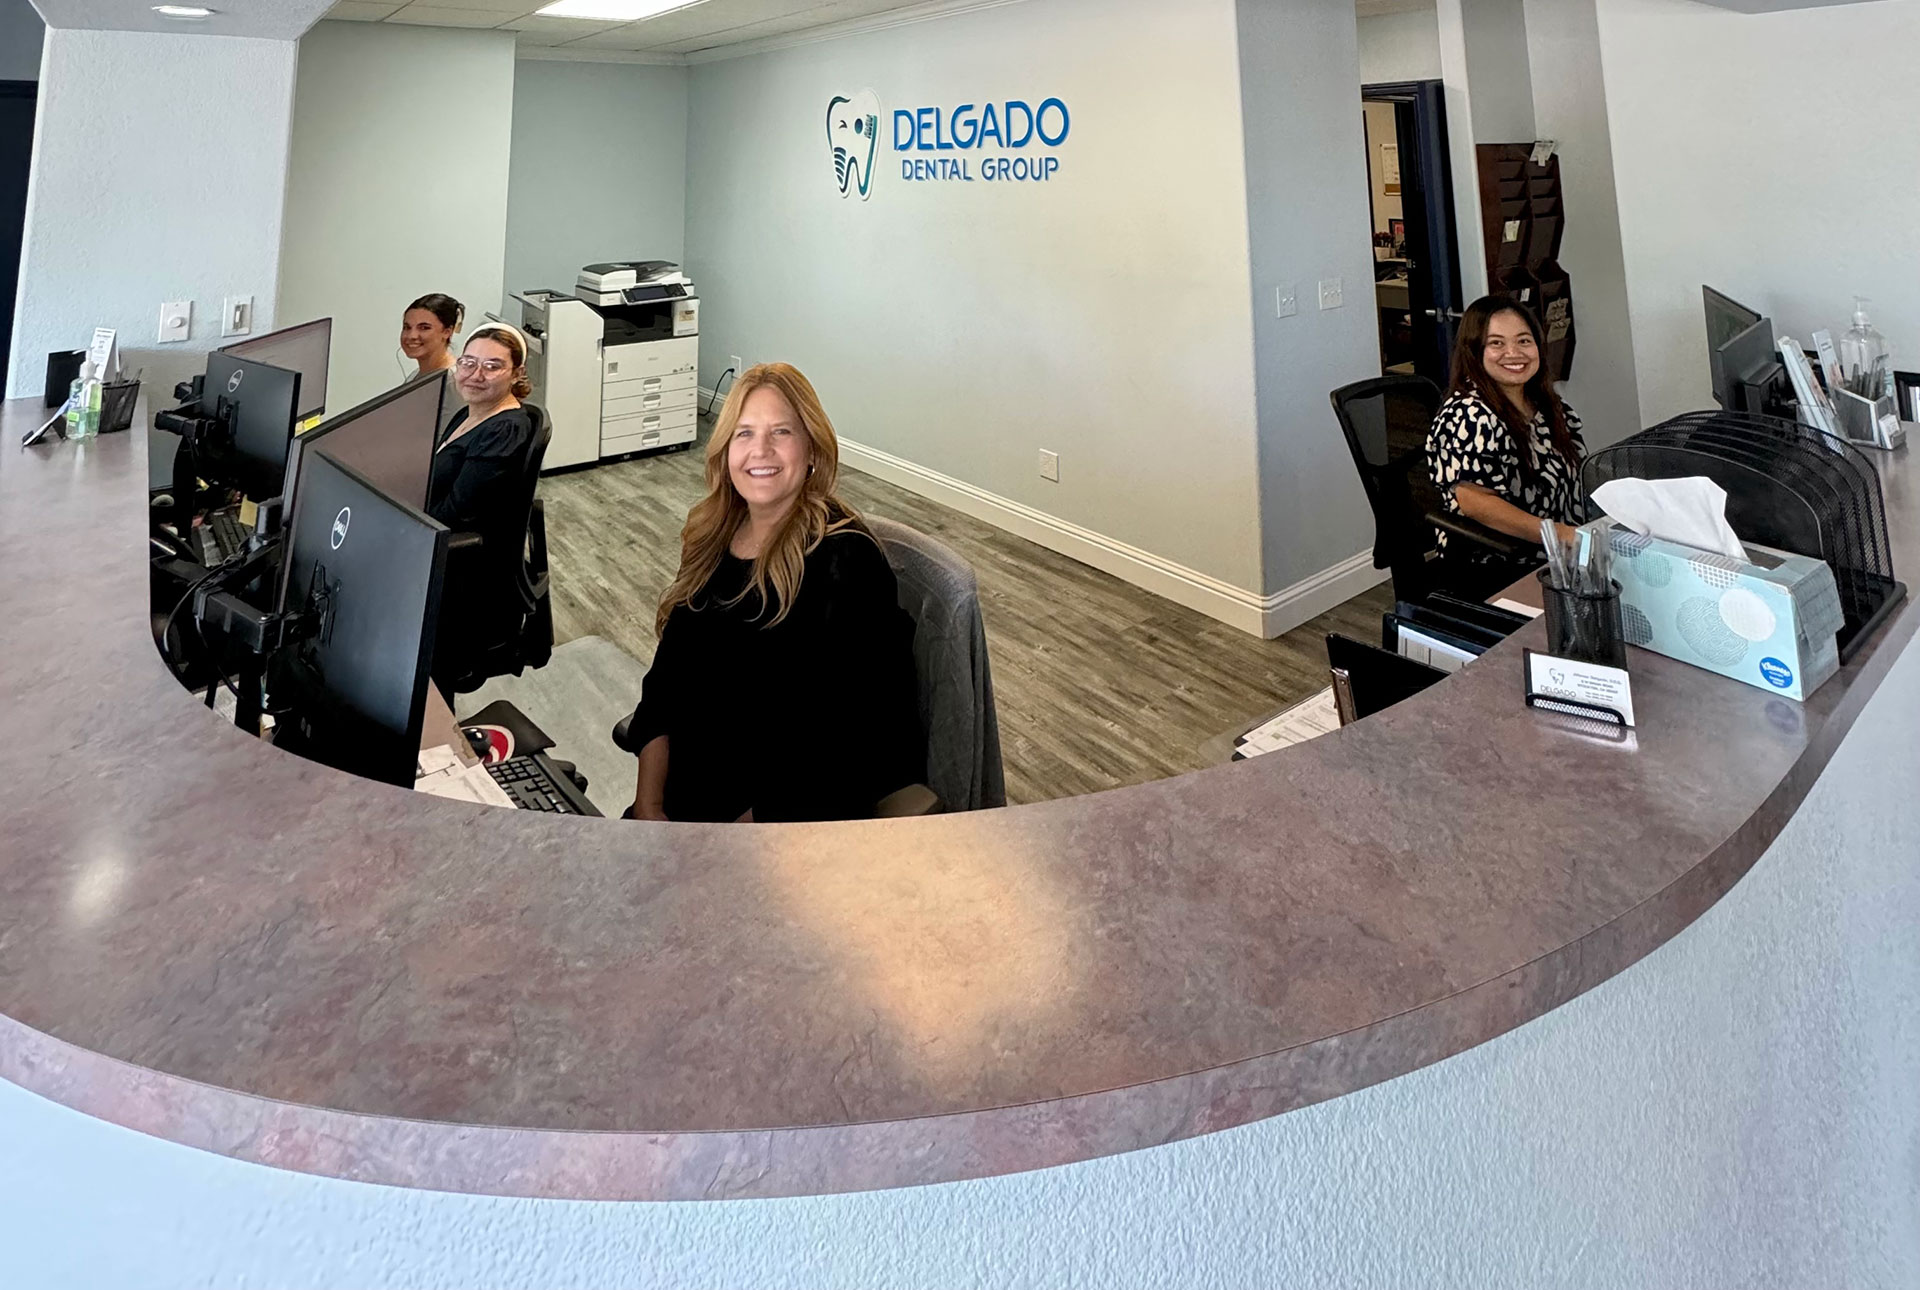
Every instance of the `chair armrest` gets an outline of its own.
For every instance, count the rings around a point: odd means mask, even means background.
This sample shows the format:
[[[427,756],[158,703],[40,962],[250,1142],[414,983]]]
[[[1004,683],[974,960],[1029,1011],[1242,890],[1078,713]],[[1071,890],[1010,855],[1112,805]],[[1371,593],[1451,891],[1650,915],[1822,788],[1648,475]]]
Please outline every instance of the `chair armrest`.
[[[1429,511],[1426,517],[1430,523],[1452,535],[1508,558],[1523,557],[1536,548],[1537,544],[1501,533],[1466,517],[1437,511]]]
[[[637,756],[640,750],[630,745],[630,729],[632,718],[631,713],[616,723],[611,732],[611,738],[613,743],[622,750]]]
[[[896,791],[885,798],[876,806],[874,818],[883,819],[927,816],[939,813],[942,806],[941,799],[925,784],[914,784]]]

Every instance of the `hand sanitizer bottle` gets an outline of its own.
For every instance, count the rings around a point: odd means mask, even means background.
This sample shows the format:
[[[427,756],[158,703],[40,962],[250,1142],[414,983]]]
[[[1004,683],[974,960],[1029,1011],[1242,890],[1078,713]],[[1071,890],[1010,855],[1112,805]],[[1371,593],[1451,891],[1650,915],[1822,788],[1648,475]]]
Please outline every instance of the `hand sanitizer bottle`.
[[[1872,325],[1866,312],[1867,298],[1856,296],[1852,327],[1840,338],[1839,351],[1843,373],[1852,382],[1875,371],[1878,363],[1881,374],[1879,385],[1873,392],[1872,397],[1892,396],[1894,383],[1889,348],[1885,339]]]
[[[85,361],[71,384],[65,417],[64,435],[70,440],[84,439],[97,432],[98,418],[94,419],[92,431],[88,430],[86,420],[86,406],[89,393],[89,382],[93,380],[93,369],[90,361]]]

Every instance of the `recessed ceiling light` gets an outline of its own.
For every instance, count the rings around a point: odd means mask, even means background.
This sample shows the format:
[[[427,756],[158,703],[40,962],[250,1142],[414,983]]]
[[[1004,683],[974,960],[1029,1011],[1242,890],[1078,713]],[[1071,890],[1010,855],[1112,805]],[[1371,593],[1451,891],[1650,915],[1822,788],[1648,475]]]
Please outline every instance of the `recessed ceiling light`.
[[[152,10],[163,17],[181,20],[201,20],[212,16],[219,11],[201,6],[162,4],[152,6]]]
[[[650,18],[705,2],[705,0],[557,0],[536,11],[539,16],[618,22],[636,21]]]

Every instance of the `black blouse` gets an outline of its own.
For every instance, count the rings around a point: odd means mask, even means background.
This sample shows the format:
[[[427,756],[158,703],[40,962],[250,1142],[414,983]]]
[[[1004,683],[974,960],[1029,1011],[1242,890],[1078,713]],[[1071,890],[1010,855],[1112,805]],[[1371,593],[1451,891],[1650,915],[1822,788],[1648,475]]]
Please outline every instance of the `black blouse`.
[[[772,627],[755,592],[729,604],[751,581],[752,563],[728,555],[692,603],[674,608],[660,641],[629,731],[637,748],[664,734],[669,741],[664,810],[673,821],[732,822],[751,810],[756,822],[865,819],[886,795],[925,778],[925,743],[918,723],[911,618],[899,607],[896,578],[877,542],[861,529],[831,533],[806,557],[802,584],[787,618]]]
[[[1475,393],[1448,397],[1436,415],[1427,439],[1428,467],[1448,513],[1460,514],[1453,486],[1464,482],[1484,487],[1527,512],[1571,525],[1581,523],[1577,460],[1569,463],[1554,447],[1546,413],[1537,411],[1530,428],[1530,442],[1524,449],[1509,426],[1485,400]],[[1578,459],[1585,456],[1580,420],[1570,407],[1562,406]],[[1476,547],[1468,559],[1497,561],[1500,557]],[[1448,534],[1443,530],[1438,533],[1440,549],[1446,551]],[[1523,452],[1534,470],[1523,469]]]
[[[467,422],[469,411],[462,407],[441,435],[433,461],[427,513],[456,532],[479,532],[490,548],[501,537],[500,548],[517,553],[525,535],[515,532],[524,517],[510,513],[509,503],[524,485],[520,469],[534,431],[532,415],[519,406],[493,415],[456,440],[448,438]]]

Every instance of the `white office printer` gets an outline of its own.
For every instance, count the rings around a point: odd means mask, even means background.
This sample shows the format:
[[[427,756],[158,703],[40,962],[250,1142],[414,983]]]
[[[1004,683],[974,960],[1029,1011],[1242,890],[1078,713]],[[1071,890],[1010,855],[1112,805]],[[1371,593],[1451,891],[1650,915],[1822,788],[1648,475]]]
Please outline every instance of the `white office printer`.
[[[692,283],[672,264],[655,260],[588,265],[582,269],[574,291],[536,290],[515,294],[521,308],[520,328],[529,337],[529,377],[535,389],[531,400],[547,410],[554,427],[545,462],[549,470],[691,444],[696,436],[698,365],[698,298]]]

